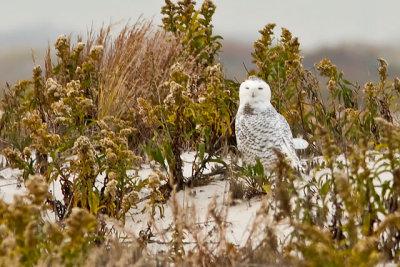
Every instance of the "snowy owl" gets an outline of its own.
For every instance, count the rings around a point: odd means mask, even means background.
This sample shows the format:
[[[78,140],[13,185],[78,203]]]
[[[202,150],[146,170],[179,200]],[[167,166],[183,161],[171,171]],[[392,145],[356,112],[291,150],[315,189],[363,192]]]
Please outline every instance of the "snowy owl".
[[[240,103],[235,122],[235,130],[238,148],[242,155],[243,161],[249,164],[254,164],[257,157],[263,165],[265,169],[270,170],[275,166],[278,157],[273,148],[283,153],[293,167],[298,169],[302,169],[300,161],[296,154],[295,149],[306,149],[309,143],[303,139],[297,138],[293,138],[290,128],[285,118],[277,112],[270,102],[271,96],[271,91],[269,85],[264,81],[254,76],[251,76],[240,85],[239,94]]]

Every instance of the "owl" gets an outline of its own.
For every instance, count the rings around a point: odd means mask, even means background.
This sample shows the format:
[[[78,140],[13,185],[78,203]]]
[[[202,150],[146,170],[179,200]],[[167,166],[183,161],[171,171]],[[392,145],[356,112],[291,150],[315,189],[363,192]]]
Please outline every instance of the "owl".
[[[239,94],[240,104],[236,115],[235,126],[235,131],[238,149],[241,152],[243,161],[249,164],[254,164],[257,157],[263,165],[264,169],[271,170],[275,167],[278,157],[276,150],[282,153],[289,161],[292,167],[302,170],[303,169],[299,159],[296,154],[296,149],[304,149],[308,147],[308,142],[300,138],[293,138],[289,125],[284,117],[276,111],[270,102],[271,96],[271,91],[269,85],[264,81],[252,75],[240,85]]]

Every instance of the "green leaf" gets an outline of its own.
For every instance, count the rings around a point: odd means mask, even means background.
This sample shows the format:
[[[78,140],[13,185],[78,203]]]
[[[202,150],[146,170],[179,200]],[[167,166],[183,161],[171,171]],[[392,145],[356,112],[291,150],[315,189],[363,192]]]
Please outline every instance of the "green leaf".
[[[89,206],[92,213],[97,213],[100,200],[99,201],[99,196],[97,192],[89,190],[88,201]]]
[[[269,185],[265,184],[266,185],[262,185],[263,190],[267,193],[270,193],[271,191],[271,187]]]
[[[151,150],[150,153],[151,156],[154,160],[162,165],[165,170],[166,168],[165,161],[162,153],[160,149],[159,148],[159,147],[156,148]]]
[[[322,185],[321,190],[321,195],[326,196],[330,190],[330,181],[328,180]]]
[[[59,64],[55,67],[54,67],[52,71],[54,75],[60,74],[59,73],[61,69],[61,64]]]
[[[254,171],[256,175],[264,175],[264,168],[262,164],[258,158],[256,159],[256,163],[254,167]]]
[[[199,143],[198,146],[199,153],[199,157],[201,161],[202,163],[204,159],[205,149],[205,144],[203,143]]]
[[[208,161],[210,162],[214,162],[222,164],[224,167],[228,167],[228,165],[220,158],[212,158]]]

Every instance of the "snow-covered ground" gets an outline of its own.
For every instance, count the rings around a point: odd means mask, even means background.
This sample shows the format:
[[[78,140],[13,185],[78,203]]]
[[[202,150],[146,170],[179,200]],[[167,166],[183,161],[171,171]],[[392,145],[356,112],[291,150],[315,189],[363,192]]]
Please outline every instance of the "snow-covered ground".
[[[130,233],[137,237],[151,225],[152,236],[149,243],[148,248],[154,252],[165,251],[169,245],[174,229],[174,222],[181,220],[189,225],[195,226],[192,232],[186,233],[184,243],[190,247],[195,239],[205,240],[209,242],[218,241],[218,226],[211,212],[217,212],[224,221],[225,241],[240,246],[244,246],[251,236],[251,242],[257,242],[258,232],[267,226],[275,230],[279,242],[283,242],[290,233],[291,229],[286,221],[276,224],[272,219],[272,213],[269,217],[265,213],[266,197],[256,197],[249,200],[242,200],[233,204],[229,199],[229,180],[217,176],[207,185],[182,190],[173,195],[163,207],[164,211],[163,217],[156,208],[156,215],[152,217],[149,207],[142,213],[147,201],[141,201],[136,209],[131,209],[127,216],[125,225],[121,226],[126,233]],[[0,198],[7,202],[13,202],[14,195],[27,193],[21,178],[21,171],[9,168],[5,168],[0,171]],[[187,153],[182,156],[184,163],[184,175],[190,176],[192,167],[191,163],[194,157],[194,153]],[[56,182],[49,187],[56,199],[63,200],[59,183]],[[144,179],[153,172],[149,165],[143,165],[138,175]],[[327,169],[313,172],[312,176],[318,180],[323,178],[327,173]],[[386,172],[384,179],[391,179]],[[99,177],[98,182],[102,184],[103,178]],[[181,219],[173,218],[180,213]],[[113,223],[110,219],[110,224],[119,224]]]
[[[164,210],[163,217],[157,208],[156,215],[152,217],[149,207],[144,213],[142,210],[146,204],[146,201],[139,203],[137,209],[131,209],[127,216],[125,226],[123,227],[126,232],[139,236],[140,231],[145,231],[148,227],[148,223],[152,224],[152,236],[149,248],[155,251],[162,251],[168,246],[169,238],[173,232],[174,212],[174,206],[179,208],[179,214],[183,214],[183,220],[197,226],[196,236],[203,235],[203,239],[208,239],[212,242],[212,234],[215,230],[216,224],[214,219],[210,214],[211,209],[217,211],[225,221],[227,242],[241,246],[247,242],[251,231],[255,231],[254,226],[257,217],[257,213],[262,205],[262,198],[258,197],[230,204],[229,197],[229,180],[216,177],[207,185],[191,188],[179,191],[163,206]],[[27,191],[21,179],[22,172],[16,169],[4,168],[0,173],[0,198],[7,202],[11,203],[17,194],[25,194]],[[193,153],[187,153],[182,156],[184,163],[184,175],[190,176],[192,167],[190,163],[194,155]],[[58,201],[63,199],[59,182],[56,182],[50,185],[49,189]],[[140,177],[145,178],[154,171],[148,165],[143,165],[141,170],[137,173]],[[191,244],[192,238],[190,232],[185,239],[185,244]],[[276,226],[271,223],[270,228],[280,227],[282,231],[288,227],[284,224]],[[98,183],[102,183],[102,177],[98,177]],[[50,214],[50,218],[55,216]]]

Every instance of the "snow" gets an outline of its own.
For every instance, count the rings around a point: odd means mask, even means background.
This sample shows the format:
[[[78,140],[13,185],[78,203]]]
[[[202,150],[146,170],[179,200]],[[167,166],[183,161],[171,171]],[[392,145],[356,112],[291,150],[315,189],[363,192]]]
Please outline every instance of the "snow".
[[[258,197],[248,200],[244,200],[234,205],[229,205],[229,180],[214,179],[208,185],[191,188],[187,188],[176,193],[175,200],[182,212],[185,216],[184,220],[188,220],[198,226],[198,233],[188,233],[186,243],[193,241],[191,234],[195,234],[197,238],[202,235],[204,239],[213,240],[209,236],[216,228],[215,219],[210,216],[210,207],[213,206],[217,212],[221,213],[225,221],[227,242],[237,245],[242,246],[246,243],[257,219],[257,213],[262,205],[262,198]],[[131,209],[127,216],[124,231],[139,236],[140,231],[147,229],[148,223],[152,223],[153,240],[158,242],[149,244],[150,250],[158,251],[165,250],[173,230],[172,228],[174,220],[173,203],[171,198],[164,206],[164,216],[160,216],[160,212],[157,208],[155,217],[150,216],[151,208],[147,207],[146,211],[142,213],[142,209],[147,205],[146,201],[139,203],[137,209]],[[21,195],[27,192],[21,177],[23,172],[17,169],[5,168],[0,171],[0,198],[9,203],[13,201],[15,195]],[[191,163],[195,154],[191,152],[183,154],[182,158],[184,162],[184,174],[188,176],[191,175],[192,168]],[[139,171],[130,171],[129,175],[137,174],[142,179],[147,178],[153,171],[149,164],[143,164]],[[49,189],[57,200],[63,199],[59,182],[57,181],[50,184]],[[101,184],[105,174],[99,176],[96,183]],[[111,219],[109,224],[119,224]],[[211,166],[207,166],[206,173],[210,171]],[[165,243],[166,245],[161,245],[158,243]],[[49,215],[50,218],[55,216]]]
[[[21,171],[17,169],[6,168],[0,171],[0,198],[4,201],[11,204],[14,199],[14,195],[18,195],[19,194],[21,195],[26,193],[27,191],[22,182],[20,177],[22,176],[22,171]]]
[[[223,219],[226,241],[238,246],[243,246],[250,242],[256,244],[262,236],[261,231],[268,227],[274,230],[277,235],[279,244],[285,241],[292,230],[288,222],[284,220],[277,224],[272,218],[272,214],[268,214],[266,196],[233,202],[229,200],[229,180],[215,177],[209,184],[202,186],[182,190],[173,195],[164,206],[164,217],[157,208],[154,218],[150,214],[152,209],[148,206],[143,213],[142,211],[147,205],[146,201],[139,202],[138,208],[129,210],[124,226],[110,219],[108,223],[122,228],[127,234],[131,233],[137,236],[151,224],[151,231],[153,235],[148,245],[149,251],[158,252],[167,250],[173,233],[174,223],[177,219],[173,217],[177,214],[183,215],[182,221],[197,227],[191,233],[185,233],[185,246],[192,247],[195,239],[210,242],[218,241],[220,230],[212,214],[213,210]],[[21,178],[22,172],[15,169],[5,168],[0,171],[0,198],[9,203],[13,201],[14,195],[27,193]],[[191,163],[194,158],[195,154],[192,152],[183,154],[184,172],[186,176],[191,175],[192,168]],[[150,164],[143,164],[139,171],[131,170],[128,175],[137,175],[143,179],[147,178],[153,171]],[[56,199],[63,200],[58,180],[49,186]],[[328,174],[328,170],[323,169],[310,174],[318,181]],[[392,178],[388,173],[384,173],[382,178],[383,182]],[[97,179],[98,186],[103,183],[104,174]],[[141,197],[150,192],[148,188],[145,193],[140,193]],[[207,166],[206,172],[210,170],[212,166]],[[339,158],[345,163],[345,158]]]

